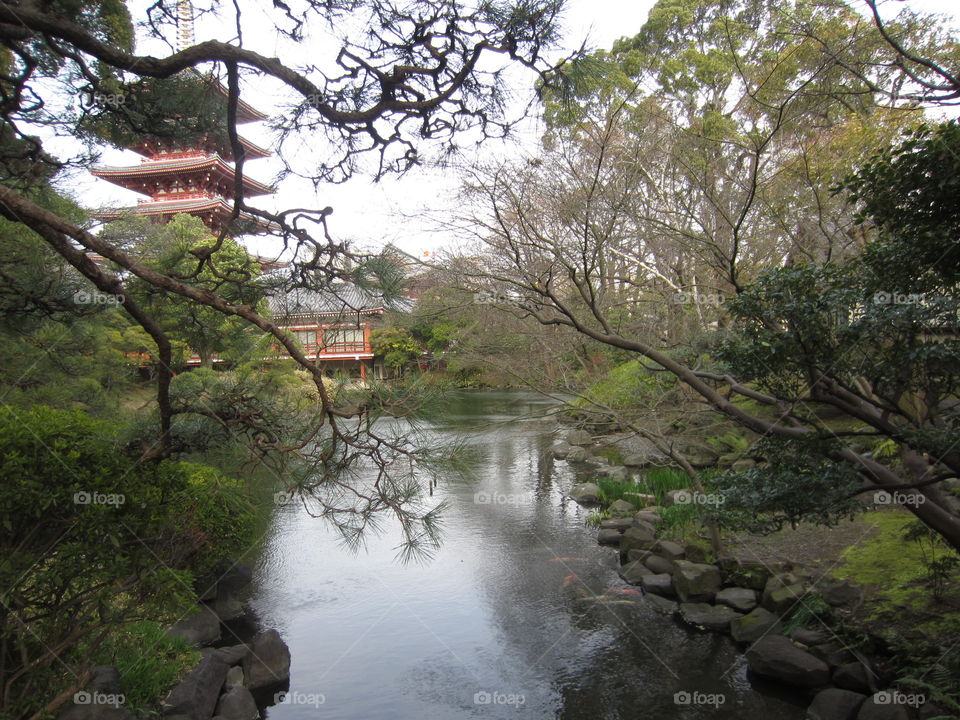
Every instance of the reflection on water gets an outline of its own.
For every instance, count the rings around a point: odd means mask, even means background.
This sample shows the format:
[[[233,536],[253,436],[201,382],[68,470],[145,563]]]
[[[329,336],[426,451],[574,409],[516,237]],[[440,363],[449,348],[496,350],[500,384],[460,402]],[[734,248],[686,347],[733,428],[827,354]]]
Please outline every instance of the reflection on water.
[[[443,548],[425,565],[401,565],[395,561],[398,532],[389,525],[382,537],[370,537],[360,555],[342,548],[330,527],[293,504],[279,509],[257,569],[252,604],[265,625],[278,628],[293,653],[289,701],[267,709],[270,720],[325,718],[360,720],[455,720],[459,718],[670,719],[693,718],[802,718],[804,712],[793,702],[756,692],[746,679],[744,662],[727,637],[691,631],[655,611],[637,594],[610,592],[629,588],[617,577],[614,551],[595,544],[595,531],[584,526],[584,510],[562,496],[574,481],[571,470],[548,453],[555,425],[529,417],[550,408],[546,401],[527,393],[457,393],[443,419],[429,428],[440,440],[461,436],[477,452],[478,462],[466,476],[440,481],[434,498],[447,501]],[[683,705],[684,692],[723,696],[723,705]]]

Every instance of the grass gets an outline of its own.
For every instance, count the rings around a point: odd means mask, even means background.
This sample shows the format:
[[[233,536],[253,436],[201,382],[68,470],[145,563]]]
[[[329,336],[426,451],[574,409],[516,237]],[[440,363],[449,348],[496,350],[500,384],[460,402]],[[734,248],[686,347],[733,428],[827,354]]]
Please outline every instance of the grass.
[[[600,477],[594,480],[601,490],[601,496],[604,506],[606,506],[618,500],[622,499],[633,504],[639,511],[640,505],[636,493],[641,492],[641,488],[635,482],[631,481],[621,482],[607,478]]]
[[[675,468],[664,467],[651,469],[644,472],[643,477],[639,484],[644,491],[654,495],[658,505],[662,506],[666,495],[669,491],[689,488],[691,484],[690,478],[683,472]]]
[[[166,637],[164,625],[150,621],[139,621],[127,625],[119,629],[105,640],[96,657],[96,664],[115,665],[120,673],[121,689],[125,697],[125,706],[134,711],[142,711],[154,708],[160,700],[200,659],[201,653],[183,639]]]

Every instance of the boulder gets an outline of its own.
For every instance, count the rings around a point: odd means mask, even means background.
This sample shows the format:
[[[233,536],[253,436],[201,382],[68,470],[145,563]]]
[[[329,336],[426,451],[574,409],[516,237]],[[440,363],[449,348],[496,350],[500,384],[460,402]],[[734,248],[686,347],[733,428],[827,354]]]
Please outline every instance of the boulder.
[[[676,597],[676,593],[671,575],[667,574],[652,574],[641,577],[641,586],[645,592],[671,598]]]
[[[619,517],[632,520],[632,516],[636,513],[636,507],[631,503],[622,499],[618,499],[608,506],[607,511],[610,516]]]
[[[730,558],[724,558],[719,562],[725,583],[758,591],[763,591],[767,582],[772,575],[771,570],[764,564],[760,562]]]
[[[211,654],[223,662],[230,666],[240,665],[250,653],[250,649],[245,643],[232,646],[224,647],[213,649],[206,649],[202,652]]]
[[[832,668],[838,667],[853,661],[855,659],[852,654],[844,647],[836,642],[828,642],[808,648],[810,653],[822,660]]]
[[[167,716],[179,715],[192,720],[207,720],[212,716],[229,669],[228,665],[214,655],[208,655],[201,658],[196,667],[177,685],[173,687],[162,703],[162,715]]]
[[[670,541],[661,541],[656,542],[653,548],[653,552],[657,555],[673,561],[685,559],[685,551],[683,547],[677,543]]]
[[[621,537],[620,548],[622,554],[628,553],[631,550],[638,550],[647,551],[655,544],[656,540],[654,532],[649,527],[641,527],[633,526],[624,531]]]
[[[713,600],[716,593],[721,587],[722,582],[720,572],[716,566],[708,564],[691,562],[687,560],[676,560],[673,572],[673,579],[677,594],[682,602],[709,602]]]
[[[632,526],[633,521],[632,518],[626,517],[617,517],[613,518],[607,518],[600,521],[600,529],[614,529],[621,533]]]
[[[273,629],[258,632],[250,642],[251,653],[243,662],[245,685],[251,690],[284,682],[289,679],[290,659],[289,649],[277,631]]]
[[[249,690],[241,685],[237,685],[232,687],[220,696],[216,709],[216,715],[226,720],[257,720],[259,713],[255,700]]]
[[[205,605],[200,605],[197,611],[191,615],[177,622],[166,631],[167,637],[178,637],[193,645],[204,646],[212,644],[220,638],[220,620],[215,612]]]
[[[731,465],[731,469],[736,472],[742,472],[746,470],[754,468],[757,462],[749,458],[742,458],[734,461]]]
[[[741,614],[726,606],[712,605],[705,603],[681,603],[679,607],[681,618],[689,624],[696,625],[715,632],[725,632],[729,629],[731,621],[741,617]]]
[[[103,665],[92,667],[92,676],[84,689],[74,693],[71,704],[67,704],[58,716],[58,720],[132,720],[133,716],[124,706],[125,698],[122,692],[119,672],[115,667]]]
[[[635,468],[641,468],[649,466],[653,460],[650,456],[634,453],[633,454],[629,454],[624,457],[623,462],[624,466]]]
[[[812,646],[822,644],[828,641],[829,637],[827,633],[820,630],[805,628],[798,628],[789,633],[790,638],[797,642],[807,646]]]
[[[589,432],[581,429],[571,429],[567,434],[565,439],[568,444],[572,446],[588,446],[593,444],[593,438]]]
[[[217,581],[218,597],[237,596],[252,582],[253,572],[251,567],[241,562],[225,560],[220,565],[218,569],[220,579]]]
[[[597,466],[597,473],[601,475],[609,464],[609,459],[603,456],[590,455],[585,462],[592,465]]]
[[[244,681],[244,675],[242,667],[238,666],[234,666],[229,669],[227,674],[224,686],[227,689],[237,686],[242,686]]]
[[[731,634],[736,641],[746,643],[752,643],[770,634],[779,634],[782,628],[779,618],[763,608],[758,607],[749,613],[731,623]]]
[[[601,488],[594,483],[587,482],[575,484],[571,490],[570,495],[573,500],[580,504],[596,504],[600,502],[601,498]]]
[[[561,442],[551,446],[551,451],[554,457],[560,459],[565,459],[573,446],[565,442]]]
[[[893,690],[887,690],[876,693],[863,701],[855,720],[910,720],[909,706],[901,702],[893,702],[894,694]]]
[[[715,602],[720,605],[724,605],[740,613],[748,613],[758,606],[757,594],[754,590],[737,587],[730,587],[723,589],[716,593]]]
[[[651,554],[643,560],[646,567],[650,569],[653,573],[660,574],[672,574],[674,567],[673,562],[661,556]]]
[[[588,450],[582,447],[572,447],[568,452],[566,458],[565,458],[567,462],[581,463],[585,463],[591,456]]]
[[[598,533],[597,542],[601,545],[619,545],[621,537],[621,532],[615,529],[609,529],[601,528]]]
[[[852,662],[839,665],[832,674],[833,683],[840,688],[871,695],[876,689],[876,681],[871,672],[860,662]]]
[[[749,669],[756,674],[783,682],[794,686],[813,688],[823,686],[830,681],[830,671],[826,663],[796,646],[787,637],[780,635],[767,635],[756,642],[748,649],[746,655]]]
[[[655,527],[662,521],[660,516],[655,512],[647,510],[641,510],[633,516],[636,521],[647,523],[652,526]]]
[[[806,713],[807,720],[855,720],[859,709],[867,697],[862,694],[836,688],[829,688],[818,692]]]
[[[222,621],[232,620],[241,617],[244,613],[244,608],[242,602],[235,597],[228,595],[222,597],[218,597],[214,600],[206,603],[212,612]]]
[[[783,615],[803,598],[806,592],[804,587],[795,576],[785,574],[771,577],[765,585],[761,603],[763,607],[779,615]]]
[[[652,571],[645,567],[642,561],[637,560],[620,567],[618,573],[623,580],[628,583],[634,585],[640,585],[643,577],[654,574]]]
[[[825,602],[833,607],[839,607],[852,609],[857,607],[862,603],[863,599],[862,593],[859,587],[854,583],[847,581],[834,581],[819,583],[816,589]]]
[[[613,466],[609,467],[603,468],[597,473],[616,482],[623,483],[630,480],[631,476],[628,470],[622,466]],[[631,506],[631,512],[635,512],[635,508]]]
[[[692,562],[699,563],[707,562],[708,551],[703,547],[693,543],[687,543],[684,547],[685,559]]]

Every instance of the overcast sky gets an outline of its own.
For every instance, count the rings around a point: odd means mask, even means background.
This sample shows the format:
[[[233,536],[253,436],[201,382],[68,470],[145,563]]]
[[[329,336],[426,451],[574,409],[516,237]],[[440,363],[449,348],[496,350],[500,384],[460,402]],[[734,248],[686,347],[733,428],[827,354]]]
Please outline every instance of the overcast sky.
[[[402,217],[421,208],[440,209],[449,201],[456,183],[450,173],[418,171],[399,179],[393,179],[374,184],[363,178],[356,178],[343,185],[322,187],[317,193],[308,182],[289,178],[279,185],[277,195],[271,198],[255,198],[254,203],[269,209],[292,207],[334,207],[331,226],[337,236],[352,239],[366,247],[378,247],[390,241],[415,254],[442,246],[446,238],[426,231],[422,224]],[[590,47],[608,48],[619,37],[633,35],[640,29],[654,0],[570,0],[566,16],[566,50],[578,47],[586,39]],[[88,206],[135,204],[139,196],[97,178],[77,176],[72,184],[81,202]],[[245,45],[265,54],[279,56],[295,65],[301,58],[289,58],[290,50],[279,45],[273,33],[267,32],[268,23],[258,23],[256,17],[245,11]],[[894,13],[905,5],[920,11],[941,13],[956,21],[960,14],[960,2],[956,0],[894,0],[886,5]],[[232,34],[233,18],[218,20],[209,18],[197,23],[197,41]],[[268,89],[246,87],[243,98],[268,114],[277,110]],[[248,163],[244,168],[253,178],[268,181],[280,169],[276,161],[266,159]],[[128,151],[106,150],[103,157],[105,164],[135,164],[140,157]],[[269,144],[269,135],[263,127],[248,124],[241,133],[261,145]],[[137,51],[165,55],[164,47],[142,42]],[[148,4],[142,0],[128,3],[136,21]],[[268,252],[269,246],[259,242],[247,243],[253,251]],[[524,136],[537,137],[536,127],[530,127]],[[323,43],[305,44],[315,49]],[[224,10],[229,11],[231,3],[223,3]]]

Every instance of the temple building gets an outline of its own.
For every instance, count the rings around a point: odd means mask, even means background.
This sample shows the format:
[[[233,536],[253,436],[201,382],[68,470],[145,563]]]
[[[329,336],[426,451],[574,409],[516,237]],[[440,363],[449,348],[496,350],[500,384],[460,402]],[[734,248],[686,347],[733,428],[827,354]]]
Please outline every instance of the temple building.
[[[123,166],[97,166],[91,171],[94,176],[145,196],[136,206],[100,210],[93,215],[106,222],[130,215],[148,216],[159,222],[166,222],[181,212],[200,218],[214,235],[226,230],[233,237],[268,231],[270,224],[243,212],[238,220],[231,220],[236,192],[236,175],[233,149],[226,132],[227,91],[216,78],[188,70],[187,80],[209,85],[209,97],[222,101],[223,123],[214,131],[189,139],[138,139],[125,145],[143,157],[138,164]],[[370,342],[370,331],[385,312],[385,304],[377,294],[345,284],[315,291],[301,290],[269,298],[270,309],[278,325],[298,338],[309,359],[319,362],[330,372],[365,379],[371,371],[379,378],[383,375],[382,363],[377,364]],[[178,0],[178,50],[194,45],[192,5],[189,0]],[[274,193],[272,188],[247,176],[244,171],[242,181],[242,192],[245,199]],[[267,120],[266,115],[240,100],[237,112],[237,125]],[[268,158],[271,153],[240,136],[245,161]],[[282,263],[263,261],[266,272],[280,270]],[[201,365],[201,359],[196,355],[187,361],[188,366]]]

